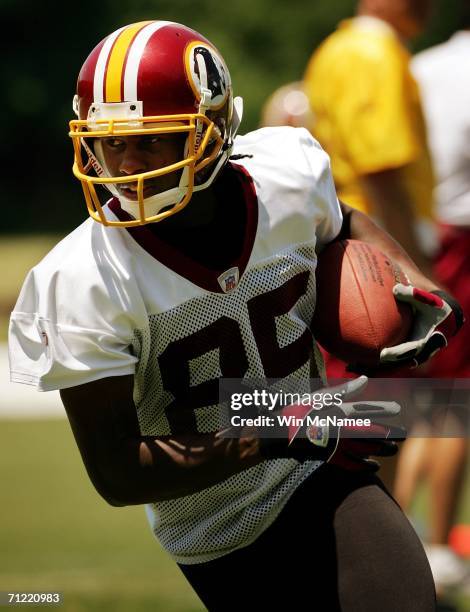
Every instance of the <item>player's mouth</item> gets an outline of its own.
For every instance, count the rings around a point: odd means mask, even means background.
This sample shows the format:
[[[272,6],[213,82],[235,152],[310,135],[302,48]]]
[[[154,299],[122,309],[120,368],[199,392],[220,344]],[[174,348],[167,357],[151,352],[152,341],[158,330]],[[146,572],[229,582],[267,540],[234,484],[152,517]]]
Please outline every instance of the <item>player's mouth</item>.
[[[117,184],[117,188],[120,194],[122,194],[126,199],[137,201],[138,199],[138,194],[137,183],[128,183],[130,184],[120,183],[122,184]],[[150,197],[154,195],[160,191],[155,181],[147,181],[144,183],[143,196],[144,199]]]

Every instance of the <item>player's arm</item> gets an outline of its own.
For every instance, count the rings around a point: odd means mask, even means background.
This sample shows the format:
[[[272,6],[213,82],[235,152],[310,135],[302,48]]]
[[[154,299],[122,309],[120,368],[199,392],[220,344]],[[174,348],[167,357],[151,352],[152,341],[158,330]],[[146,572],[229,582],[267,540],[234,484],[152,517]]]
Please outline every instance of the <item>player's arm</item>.
[[[258,439],[253,435],[230,440],[217,434],[199,434],[195,437],[183,436],[141,436],[133,396],[133,376],[122,376],[103,379],[60,391],[73,433],[89,476],[95,487],[105,500],[112,505],[119,506],[149,503],[187,495],[211,486],[262,461],[263,457],[258,452]]]
[[[354,440],[339,434],[312,443],[299,429],[283,427],[279,438],[265,438],[253,429],[242,429],[238,438],[226,438],[223,432],[185,436],[141,436],[133,398],[133,375],[104,379],[60,391],[77,444],[89,476],[96,489],[109,504],[116,506],[134,505],[172,499],[200,491],[267,459],[292,458],[300,461],[320,459],[352,471],[375,470],[378,464],[368,458],[372,455],[381,456],[395,454],[396,446],[390,441],[392,429],[385,425],[377,425],[375,438],[368,439],[354,427]],[[361,377],[333,390],[346,400],[365,386],[368,379]],[[368,414],[386,417],[395,415],[399,407],[394,403],[372,402]],[[281,410],[284,415],[298,415],[310,413],[313,407],[292,405]],[[354,404],[345,402],[339,414],[344,417],[363,416],[363,410],[356,414]]]
[[[416,233],[416,217],[412,200],[404,179],[403,168],[399,167],[363,175],[361,179],[364,189],[373,205],[373,212],[386,231],[398,241],[421,270],[431,276],[430,264],[419,245]]]
[[[367,215],[353,208],[342,202],[340,202],[341,209],[343,214],[343,224],[340,235],[341,240],[349,238],[374,244],[394,261],[398,263],[407,276],[412,284],[427,291],[431,291],[441,289],[434,281],[426,276],[414,260],[412,253],[399,244],[390,234],[379,226]],[[409,219],[409,216],[399,216],[397,223],[404,225],[411,225],[408,223],[404,223],[403,219]]]

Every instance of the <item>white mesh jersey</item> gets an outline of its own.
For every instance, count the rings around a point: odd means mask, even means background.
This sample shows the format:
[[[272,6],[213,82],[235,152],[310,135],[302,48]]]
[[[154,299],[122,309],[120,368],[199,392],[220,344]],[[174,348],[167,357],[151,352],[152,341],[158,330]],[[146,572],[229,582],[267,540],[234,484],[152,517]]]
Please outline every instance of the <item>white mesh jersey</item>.
[[[189,431],[210,432],[219,428],[218,379],[222,376],[234,378],[276,378],[283,389],[307,390],[309,377],[324,373],[309,326],[314,311],[316,251],[338,234],[342,220],[326,154],[305,129],[265,128],[237,138],[234,153],[239,156],[229,169],[241,204],[246,207],[246,233],[242,251],[229,271],[207,269],[161,243],[147,227],[129,229],[105,227],[89,219],[61,242],[28,275],[11,318],[10,341],[11,380],[36,386],[40,390],[60,389],[111,376],[135,374],[134,398],[142,434],[155,436]],[[211,560],[251,543],[272,523],[296,488],[318,467],[319,461],[300,464],[294,460],[265,461],[198,493],[146,506],[154,533],[178,563],[197,563]]]

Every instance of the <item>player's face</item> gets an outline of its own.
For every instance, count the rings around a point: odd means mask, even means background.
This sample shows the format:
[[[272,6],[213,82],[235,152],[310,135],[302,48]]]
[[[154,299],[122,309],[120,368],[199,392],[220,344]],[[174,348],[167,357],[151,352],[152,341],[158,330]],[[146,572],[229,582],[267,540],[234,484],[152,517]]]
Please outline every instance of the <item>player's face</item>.
[[[107,168],[111,176],[116,177],[129,176],[162,168],[182,160],[185,136],[178,134],[150,134],[135,136],[112,136],[101,140],[104,159]],[[158,177],[145,179],[143,197],[146,198],[177,186],[181,175],[181,171],[176,171]],[[127,183],[115,183],[119,193],[130,200],[138,200],[137,187],[137,181]]]
[[[395,5],[397,24],[404,35],[408,38],[412,38],[418,35],[422,32],[428,21],[430,16],[432,5],[432,0],[399,0],[395,0],[390,3]]]
[[[387,21],[406,39],[411,39],[421,33],[428,21],[432,8],[433,0],[360,0],[359,7],[363,13],[377,16]]]

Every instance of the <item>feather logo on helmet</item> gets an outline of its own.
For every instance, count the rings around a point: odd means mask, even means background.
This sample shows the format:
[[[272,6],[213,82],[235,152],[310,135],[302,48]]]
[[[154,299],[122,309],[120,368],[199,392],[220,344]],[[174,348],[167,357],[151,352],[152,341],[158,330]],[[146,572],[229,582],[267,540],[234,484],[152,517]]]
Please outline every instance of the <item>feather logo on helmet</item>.
[[[188,79],[195,96],[199,99],[201,98],[201,92],[205,89],[211,92],[210,102],[208,104],[208,109],[212,110],[216,110],[222,107],[226,101],[229,94],[230,86],[230,80],[229,73],[224,61],[217,51],[206,43],[201,41],[197,41],[190,44],[186,51],[185,66]]]

